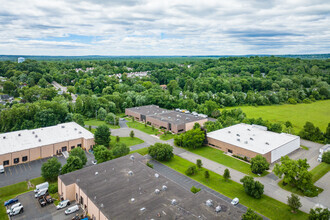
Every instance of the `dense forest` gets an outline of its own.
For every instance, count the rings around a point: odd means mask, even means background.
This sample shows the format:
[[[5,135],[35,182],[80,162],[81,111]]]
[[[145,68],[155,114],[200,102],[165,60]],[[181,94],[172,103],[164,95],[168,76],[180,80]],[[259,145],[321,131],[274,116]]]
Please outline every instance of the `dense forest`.
[[[206,114],[216,118],[220,116],[219,108],[227,106],[256,105],[262,105],[307,103],[330,98],[330,59],[309,59],[274,57],[264,57],[253,56],[249,57],[229,57],[206,59],[182,59],[182,63],[167,61],[152,62],[137,60],[117,60],[43,61],[27,60],[22,63],[7,61],[0,61],[0,75],[2,79],[3,94],[8,94],[16,97],[15,101],[0,106],[0,132],[45,126],[72,120],[81,116],[88,118],[96,117],[98,110],[120,114],[128,107],[155,104],[168,109],[181,108]],[[50,84],[53,80],[68,88],[68,93],[77,94],[77,99],[75,103],[71,102],[72,98],[70,94],[60,93]],[[147,76],[139,77],[133,77],[127,74],[131,72],[146,72]],[[160,85],[166,85],[167,89],[160,87]],[[114,74],[121,74],[120,78]]]

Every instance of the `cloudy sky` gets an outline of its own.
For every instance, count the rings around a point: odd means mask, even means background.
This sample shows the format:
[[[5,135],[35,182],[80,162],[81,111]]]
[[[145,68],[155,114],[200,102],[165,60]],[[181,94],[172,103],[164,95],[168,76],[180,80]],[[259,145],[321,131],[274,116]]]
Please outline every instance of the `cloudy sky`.
[[[257,54],[287,54],[330,53],[330,0],[323,0],[208,0],[73,0],[0,0],[0,54],[39,55],[234,55]]]

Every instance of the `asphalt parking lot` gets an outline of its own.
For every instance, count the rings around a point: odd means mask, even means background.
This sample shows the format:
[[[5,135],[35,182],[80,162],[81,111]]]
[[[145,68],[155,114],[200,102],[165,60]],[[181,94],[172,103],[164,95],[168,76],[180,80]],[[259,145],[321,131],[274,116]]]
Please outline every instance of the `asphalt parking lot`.
[[[16,166],[5,167],[5,173],[0,174],[0,187],[1,187],[14,184],[20,182],[39,177],[41,176],[41,168],[42,164],[48,160],[50,158],[44,158],[37,160],[26,163],[15,165]],[[62,156],[58,157],[58,159],[62,164],[63,166],[66,162],[66,159]]]
[[[53,204],[48,204],[47,206],[41,207],[37,200],[34,196],[34,192],[33,191],[31,192],[25,193],[18,196],[19,202],[23,205],[24,209],[24,212],[15,216],[11,217],[12,220],[38,219],[46,220],[50,219],[57,220],[67,220],[71,219],[77,214],[81,215],[83,212],[81,208],[78,212],[73,213],[69,215],[65,215],[64,211],[68,208],[57,210],[55,205]],[[69,207],[70,207],[76,204],[71,204]]]

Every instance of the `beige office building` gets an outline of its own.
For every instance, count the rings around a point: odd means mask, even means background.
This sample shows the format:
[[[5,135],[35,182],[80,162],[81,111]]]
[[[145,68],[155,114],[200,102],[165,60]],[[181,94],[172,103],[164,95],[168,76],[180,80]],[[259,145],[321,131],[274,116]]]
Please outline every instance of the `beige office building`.
[[[6,166],[10,166],[52,156],[61,154],[64,151],[69,151],[77,146],[87,150],[92,148],[95,144],[93,134],[81,126],[74,122],[70,122],[53,126],[29,130],[23,130],[0,134],[0,164]]]

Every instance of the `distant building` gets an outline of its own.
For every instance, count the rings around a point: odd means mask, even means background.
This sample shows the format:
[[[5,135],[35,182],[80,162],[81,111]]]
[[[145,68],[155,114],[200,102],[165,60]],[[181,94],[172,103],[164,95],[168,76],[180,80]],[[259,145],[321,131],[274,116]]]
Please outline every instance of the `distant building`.
[[[249,160],[257,155],[261,155],[265,157],[268,162],[272,163],[278,160],[282,157],[300,148],[300,137],[294,135],[283,133],[278,133],[267,131],[266,127],[258,125],[250,125],[241,123],[225,128],[208,133],[207,136],[208,145],[219,149],[226,152],[242,157],[247,157]]]
[[[60,154],[65,151],[69,151],[75,147],[79,147],[87,149],[91,149],[95,145],[94,140],[94,135],[83,127],[74,122],[70,122],[53,126],[40,128],[31,130],[23,130],[5,133],[0,134],[0,165],[9,166],[27,162]]]
[[[160,85],[160,86],[163,90],[167,90],[167,85]]]
[[[187,131],[192,129],[195,123],[199,123],[202,127],[207,120],[208,122],[207,116],[195,114],[193,114],[188,111],[183,112],[181,111],[176,111],[164,109],[158,106],[154,105],[143,106],[130,108],[125,109],[125,114],[133,117],[140,121],[148,123],[158,128],[163,128],[174,133],[178,133]]]
[[[244,212],[238,207],[230,204],[230,200],[221,199],[210,193],[204,190],[194,194],[164,176],[158,174],[152,169],[145,165],[145,158],[136,153],[134,154],[125,156],[59,176],[58,179],[58,192],[61,197],[66,200],[74,201],[94,220],[103,220],[118,219],[122,220],[141,219],[167,219],[194,220],[221,219],[225,220],[240,219]]]
[[[21,57],[18,58],[18,63],[21,63],[25,61],[25,58]]]

